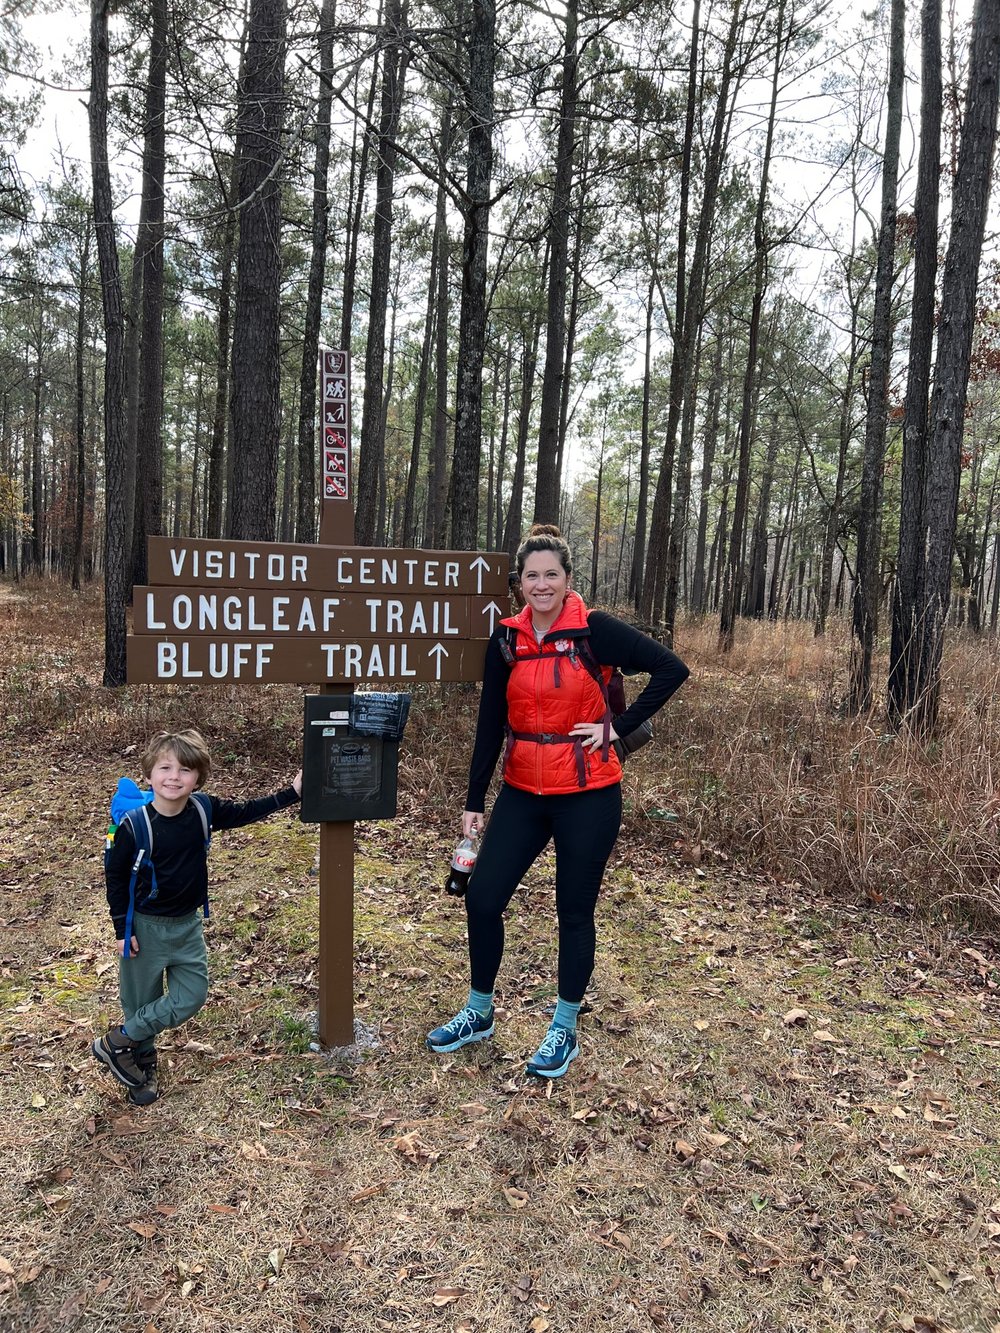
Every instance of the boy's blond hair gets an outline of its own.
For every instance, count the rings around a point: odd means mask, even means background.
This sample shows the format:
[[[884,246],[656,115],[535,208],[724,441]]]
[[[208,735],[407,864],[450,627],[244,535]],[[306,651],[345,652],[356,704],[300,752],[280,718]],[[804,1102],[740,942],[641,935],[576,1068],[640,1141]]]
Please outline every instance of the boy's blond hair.
[[[183,766],[196,770],[199,776],[197,786],[202,787],[209,777],[211,769],[211,760],[207,745],[201,733],[195,729],[190,728],[174,733],[163,731],[156,733],[150,740],[140,762],[143,775],[148,782],[154,766],[164,752],[171,752]]]

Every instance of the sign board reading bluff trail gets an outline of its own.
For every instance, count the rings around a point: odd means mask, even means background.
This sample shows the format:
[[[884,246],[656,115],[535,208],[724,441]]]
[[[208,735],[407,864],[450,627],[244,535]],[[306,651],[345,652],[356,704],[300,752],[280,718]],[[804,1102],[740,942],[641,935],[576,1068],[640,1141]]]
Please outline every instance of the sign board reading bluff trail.
[[[507,590],[507,553],[453,552],[156,538],[149,538],[149,587],[134,589],[135,631],[128,639],[128,678],[131,683],[182,681],[255,683],[302,682],[472,681],[481,679],[486,641],[503,613]]]

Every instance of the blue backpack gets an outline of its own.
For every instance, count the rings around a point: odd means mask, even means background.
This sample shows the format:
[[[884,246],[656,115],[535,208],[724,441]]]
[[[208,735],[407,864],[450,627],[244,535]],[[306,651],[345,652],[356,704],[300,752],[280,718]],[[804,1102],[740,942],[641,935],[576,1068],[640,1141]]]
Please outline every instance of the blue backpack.
[[[106,835],[104,860],[106,868],[118,828],[127,821],[134,838],[136,853],[132,867],[129,886],[129,900],[125,925],[125,941],[131,940],[137,881],[143,864],[147,864],[151,877],[151,889],[145,901],[151,901],[156,898],[158,891],[153,856],[153,829],[147,808],[155,793],[140,788],[129,778],[121,777],[111,801],[110,812],[111,821]],[[210,798],[202,792],[193,792],[192,799],[201,819],[207,856],[211,842],[211,819],[212,811]],[[204,917],[210,916],[207,894],[202,908]],[[129,956],[127,948],[123,955],[126,960]]]

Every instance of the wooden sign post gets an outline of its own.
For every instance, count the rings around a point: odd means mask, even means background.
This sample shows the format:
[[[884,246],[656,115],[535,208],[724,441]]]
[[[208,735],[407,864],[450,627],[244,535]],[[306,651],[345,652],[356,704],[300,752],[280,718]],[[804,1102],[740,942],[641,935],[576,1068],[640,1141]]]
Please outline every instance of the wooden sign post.
[[[487,640],[507,605],[507,554],[354,547],[348,358],[344,352],[321,351],[323,503],[319,545],[150,537],[148,550],[149,586],[134,588],[134,632],[127,640],[127,676],[129,683],[318,683],[324,692],[350,697],[355,686],[481,680]],[[353,1042],[353,822],[320,823],[319,1035],[327,1046]]]

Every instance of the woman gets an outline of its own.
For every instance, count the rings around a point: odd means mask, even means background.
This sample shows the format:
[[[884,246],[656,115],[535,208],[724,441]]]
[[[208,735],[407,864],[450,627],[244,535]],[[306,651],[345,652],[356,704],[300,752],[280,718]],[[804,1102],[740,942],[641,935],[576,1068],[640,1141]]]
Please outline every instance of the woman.
[[[571,586],[572,566],[569,548],[556,527],[536,524],[518,550],[516,562],[524,608],[515,616],[501,621],[488,645],[463,827],[463,835],[470,838],[484,827],[485,797],[506,735],[502,785],[466,895],[471,981],[468,1003],[455,1017],[429,1034],[426,1045],[443,1054],[494,1035],[493,992],[504,944],[503,913],[528,868],[552,838],[556,855],[556,902],[559,934],[558,997],[552,1024],[526,1071],[547,1079],[562,1076],[579,1053],[575,1024],[594,964],[596,904],[604,870],[616,840],[621,820],[621,764],[612,742],[627,735],[656,712],[686,679],[689,669],[667,648],[605,612],[590,612]],[[630,708],[612,720],[607,703],[607,683],[613,667],[650,674],[649,682]]]

